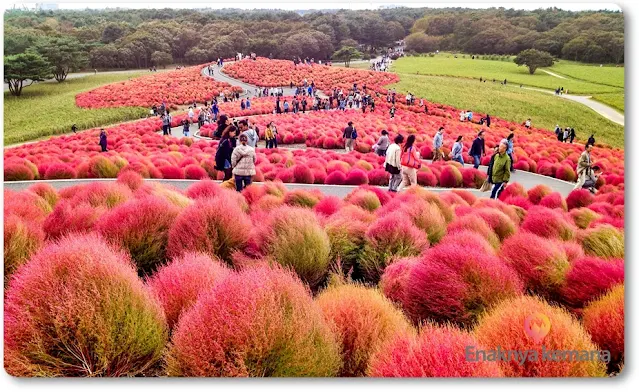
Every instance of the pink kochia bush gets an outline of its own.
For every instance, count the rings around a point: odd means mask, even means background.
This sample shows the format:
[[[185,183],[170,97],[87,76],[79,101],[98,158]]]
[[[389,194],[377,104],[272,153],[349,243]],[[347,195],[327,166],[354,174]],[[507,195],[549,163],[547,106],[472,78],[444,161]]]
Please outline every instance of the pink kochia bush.
[[[574,239],[576,228],[569,215],[559,210],[536,206],[529,210],[521,226],[522,229],[543,237],[547,238],[565,240],[569,240]]]
[[[127,250],[135,263],[141,275],[150,274],[160,265],[166,262],[167,258],[166,254],[169,234],[169,229],[180,212],[179,208],[165,200],[154,196],[149,196],[144,198],[133,200],[117,206],[104,215],[97,224],[97,230],[110,242]]]
[[[316,300],[324,316],[333,328],[340,344],[340,350],[342,358],[342,367],[338,376],[344,377],[365,376],[369,360],[383,345],[387,343],[397,334],[408,334],[413,332],[409,322],[401,312],[386,298],[377,290],[357,285],[347,284],[330,287],[321,293]]]
[[[454,243],[438,244],[437,246],[426,251],[421,261],[413,266],[409,276],[403,281],[406,285],[401,303],[411,318],[417,322],[429,320],[440,322],[452,322],[462,325],[471,325],[481,313],[491,306],[506,298],[517,296],[523,292],[523,286],[516,273],[500,259],[494,255],[476,252],[476,247],[458,245]]]
[[[605,375],[605,364],[597,359],[585,361],[564,360],[560,361],[544,360],[542,350],[553,352],[557,350],[567,350],[580,352],[587,351],[590,359],[592,351],[599,352],[582,325],[563,309],[551,306],[543,300],[527,296],[520,296],[503,301],[493,308],[481,318],[475,330],[475,335],[488,354],[493,350],[522,350],[522,347],[536,354],[528,354],[525,362],[514,358],[509,361],[500,361],[499,365],[506,377],[596,377]],[[542,332],[546,326],[550,329],[545,336],[532,334],[534,326],[540,326]],[[479,356],[473,355],[473,359],[481,361],[487,357],[478,352]]]
[[[463,331],[449,325],[440,327],[427,323],[421,330],[418,336],[407,334],[397,334],[392,341],[381,349],[372,357],[368,373],[372,377],[503,377],[502,372],[496,362],[479,361],[473,362],[466,360],[465,353],[468,346],[478,350],[484,349],[472,334]]]
[[[177,257],[187,252],[202,252],[214,257],[218,257],[229,263],[231,255],[235,250],[241,250],[248,240],[252,225],[249,217],[245,214],[240,205],[228,192],[233,191],[225,191],[211,199],[200,199],[190,206],[186,208],[178,215],[169,231],[168,244],[168,257],[172,258]]]
[[[44,241],[44,234],[41,229],[35,224],[29,222],[15,215],[9,215],[4,217],[4,282],[6,283],[17,268],[28,261],[28,260],[40,247]]]
[[[624,284],[618,284],[602,296],[590,303],[583,311],[583,321],[585,328],[592,337],[593,342],[597,344],[601,349],[610,351],[611,357],[611,365],[617,365],[623,362],[624,356]]]
[[[68,233],[87,233],[92,231],[101,216],[108,211],[103,207],[94,207],[86,203],[72,205],[72,201],[62,200],[56,204],[56,207],[43,223],[43,229],[49,239],[56,239]]]
[[[5,303],[5,368],[9,374],[22,377],[125,376],[143,375],[160,360],[167,338],[167,327],[161,305],[143,284],[129,258],[94,235],[77,235],[67,237],[47,245],[15,273],[6,292]]]
[[[570,306],[576,308],[581,308],[589,302],[603,294],[616,284],[624,282],[624,259],[613,259],[607,260],[595,257],[583,257],[572,262],[569,271],[567,272],[565,284],[561,289],[561,293],[563,301]]]
[[[341,365],[338,342],[307,289],[292,272],[276,267],[261,266],[248,268],[241,272],[232,274],[208,291],[201,294],[195,304],[183,314],[174,330],[167,356],[167,371],[169,376],[212,377],[327,377],[337,375]]]
[[[168,325],[170,329],[176,324],[181,313],[195,302],[199,294],[210,289],[228,276],[231,272],[222,261],[211,259],[208,255],[193,253],[187,253],[182,256],[161,267],[147,282],[149,286],[158,297],[166,315]]]

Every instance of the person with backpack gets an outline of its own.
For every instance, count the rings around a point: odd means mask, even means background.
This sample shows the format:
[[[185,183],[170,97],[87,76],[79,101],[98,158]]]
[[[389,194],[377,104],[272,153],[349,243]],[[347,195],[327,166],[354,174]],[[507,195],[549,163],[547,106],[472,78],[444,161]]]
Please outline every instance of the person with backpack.
[[[588,138],[587,143],[586,145],[590,145],[594,146],[595,142],[594,134],[590,134],[592,135]]]
[[[414,145],[415,139],[415,135],[409,135],[402,149],[401,158],[401,172],[402,180],[398,190],[400,190],[406,187],[417,185],[417,171],[421,166],[421,160],[419,152]]]
[[[472,144],[471,148],[468,154],[473,157],[474,163],[473,167],[477,170],[481,162],[481,157],[485,155],[485,144],[483,136],[484,132],[482,129],[474,140]]]
[[[443,143],[443,137],[444,127],[440,127],[437,132],[434,138],[433,139],[433,159],[432,161],[433,163],[438,160],[443,160],[443,155],[442,151]]]
[[[353,147],[355,139],[357,138],[357,134],[352,122],[348,122],[348,126],[344,129],[343,134],[343,138],[345,141],[345,148],[346,152],[348,152],[353,151]]]
[[[508,147],[506,143],[501,142],[498,148],[498,153],[495,154],[491,169],[491,183],[494,184],[491,194],[491,199],[497,199],[510,180],[511,168],[510,156],[506,152]]]
[[[386,130],[382,130],[381,135],[381,136],[377,142],[373,147],[374,151],[380,156],[385,156],[390,143],[388,135],[388,133]]]
[[[399,186],[402,181],[401,170],[401,145],[404,141],[404,137],[400,134],[394,138],[394,143],[390,144],[386,152],[385,169],[391,176],[389,180],[389,192],[397,192]]]
[[[232,172],[235,178],[235,184],[237,192],[241,192],[245,187],[250,185],[252,181],[252,176],[256,175],[256,170],[255,166],[256,158],[255,150],[252,146],[248,145],[248,138],[246,134],[241,134],[239,138],[241,144],[234,149],[231,155],[231,166],[233,167]]]
[[[215,158],[216,166],[216,170],[224,172],[224,182],[232,178],[232,173],[231,156],[235,146],[235,139],[237,132],[237,128],[233,125],[229,125],[224,130],[218,146]]]
[[[462,165],[462,168],[464,166],[464,162],[462,154],[463,150],[463,137],[461,134],[456,140],[456,141],[453,146],[451,153],[452,153],[452,159],[458,162]]]
[[[586,181],[587,177],[591,175],[591,152],[593,148],[593,145],[587,144],[578,161],[577,166],[577,170],[578,180],[574,188],[575,189],[580,189]]]
[[[253,148],[255,148],[257,144],[258,137],[256,132],[255,130],[250,128],[246,119],[239,121],[238,127],[239,125],[239,132],[241,137],[243,135],[247,137],[247,145]]]

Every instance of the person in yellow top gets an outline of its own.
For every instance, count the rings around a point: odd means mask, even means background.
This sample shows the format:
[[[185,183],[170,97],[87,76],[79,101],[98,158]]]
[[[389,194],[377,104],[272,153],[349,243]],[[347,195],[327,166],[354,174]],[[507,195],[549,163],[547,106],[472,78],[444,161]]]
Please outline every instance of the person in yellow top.
[[[265,131],[266,148],[274,148],[275,146],[276,133],[275,129],[274,124],[273,122],[270,122],[267,127]]]

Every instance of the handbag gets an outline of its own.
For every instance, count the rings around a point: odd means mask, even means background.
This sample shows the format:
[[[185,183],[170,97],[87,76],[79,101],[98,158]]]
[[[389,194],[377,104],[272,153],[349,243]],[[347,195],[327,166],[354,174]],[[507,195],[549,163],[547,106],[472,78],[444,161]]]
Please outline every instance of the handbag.
[[[385,169],[385,170],[391,174],[397,175],[395,174],[400,174],[400,169],[387,163],[386,162]]]
[[[403,152],[401,158],[401,165],[404,166],[412,168],[419,169],[421,166],[421,161],[414,156],[413,151],[413,147],[412,147],[407,151]]]
[[[487,180],[486,179],[480,188],[481,193],[482,192],[486,192],[490,190],[491,189],[491,185],[489,181]]]

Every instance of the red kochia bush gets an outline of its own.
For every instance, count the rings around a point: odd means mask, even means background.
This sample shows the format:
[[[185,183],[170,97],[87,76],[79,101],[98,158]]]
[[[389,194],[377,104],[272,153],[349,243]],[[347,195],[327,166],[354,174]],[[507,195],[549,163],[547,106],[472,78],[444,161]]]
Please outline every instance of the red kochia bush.
[[[49,165],[46,170],[44,174],[44,178],[48,180],[67,179],[74,179],[77,175],[75,169],[69,165],[62,163],[54,163]]]
[[[192,199],[207,198],[211,198],[219,194],[222,190],[220,185],[210,180],[202,180],[204,181],[199,181],[188,187],[186,191],[187,196]]]
[[[474,336],[449,325],[441,327],[428,324],[422,328],[418,337],[407,334],[397,334],[391,343],[386,345],[375,354],[371,360],[368,375],[372,377],[501,377],[502,373],[496,362],[480,361],[471,362],[466,359],[465,354],[467,347],[473,347],[478,351],[483,349]]]
[[[5,302],[5,368],[10,375],[26,377],[131,376],[141,375],[161,358],[167,338],[166,321],[160,304],[139,279],[132,264],[126,255],[112,248],[99,237],[92,235],[77,235],[64,238],[45,247],[15,273],[6,293]]]
[[[221,261],[212,259],[207,255],[195,253],[186,253],[181,257],[174,259],[170,263],[159,268],[157,272],[149,279],[148,284],[158,297],[166,315],[168,325],[172,330],[183,310],[188,309],[196,300],[199,294],[210,289],[228,276],[232,272]]]
[[[439,245],[427,251],[422,260],[411,269],[410,275],[405,281],[407,286],[404,292],[403,307],[415,321],[433,320],[439,322],[453,322],[465,325],[472,324],[484,310],[506,298],[521,294],[523,290],[522,285],[515,272],[508,267],[504,262],[494,255],[479,253],[473,247],[463,247],[449,243]]]
[[[27,262],[31,255],[39,249],[44,240],[44,234],[41,228],[36,224],[27,221],[15,215],[9,215],[4,217],[4,280],[5,284],[16,269],[23,264]]]
[[[539,203],[540,206],[542,206],[553,209],[562,209],[567,212],[567,205],[565,200],[564,200],[559,192],[553,192],[548,195],[544,197]]]
[[[208,254],[212,257],[218,257],[229,263],[232,252],[245,246],[252,227],[252,223],[237,201],[226,193],[222,193],[212,199],[200,199],[190,206],[184,209],[178,216],[169,231],[168,244],[168,256],[172,258],[178,257],[186,252],[200,252]]]
[[[354,169],[350,171],[349,171],[346,178],[346,184],[349,185],[361,185],[368,184],[368,178],[367,173],[362,170],[358,169]]]
[[[127,250],[133,259],[141,275],[153,273],[158,266],[166,262],[167,258],[166,252],[170,228],[180,211],[178,207],[159,197],[149,196],[139,199],[135,199],[115,207],[101,218],[97,225],[97,230],[110,242]]]
[[[320,200],[314,207],[315,212],[324,216],[330,216],[339,211],[345,203],[344,203],[342,199],[336,196],[327,196]]]
[[[187,179],[198,180],[205,179],[209,178],[209,176],[205,169],[203,168],[199,165],[195,164],[190,164],[192,165],[187,165],[184,169],[185,178]]]
[[[99,218],[108,210],[104,207],[94,207],[85,203],[74,205],[70,202],[66,200],[61,200],[56,206],[52,213],[47,217],[43,224],[43,229],[48,239],[56,239],[68,233],[87,233],[92,231]]]
[[[159,170],[163,179],[184,179],[185,177],[184,170],[181,168],[174,166],[163,166],[159,168]]]
[[[501,256],[508,264],[518,272],[526,287],[540,294],[556,294],[557,290],[564,285],[566,274],[569,268],[569,263],[564,250],[557,242],[540,237],[525,231],[521,231],[504,241],[501,250]]]
[[[403,258],[394,262],[385,268],[384,272],[380,279],[379,286],[386,297],[392,301],[400,304],[404,302],[405,291],[408,286],[406,282],[409,277],[413,267],[420,262],[420,258]]]
[[[121,171],[118,175],[116,182],[127,186],[133,191],[135,191],[141,187],[144,183],[144,178],[139,174],[133,171],[129,170],[124,170],[126,171]]]
[[[546,185],[542,184],[535,186],[528,191],[528,197],[530,201],[534,204],[539,204],[544,197],[552,193],[552,189]]]
[[[313,184],[315,180],[315,178],[312,172],[307,165],[299,164],[293,167],[293,175],[296,183],[300,183]]]
[[[342,284],[337,286],[330,287],[321,293],[316,300],[326,320],[330,323],[338,339],[343,363],[338,376],[345,377],[365,376],[369,362],[369,358],[398,334],[411,334],[413,330],[405,316],[386,298],[377,290],[358,285]]]
[[[510,377],[600,377],[605,375],[605,367],[602,361],[577,361],[565,360],[561,361],[543,360],[542,355],[542,350],[553,352],[557,350],[586,351],[590,352],[598,350],[580,323],[574,319],[563,309],[551,306],[545,301],[530,296],[521,296],[503,301],[482,317],[475,330],[475,335],[482,346],[488,350],[519,350],[523,347],[538,352],[537,360],[528,356],[526,361],[521,362],[514,358],[510,361],[504,361],[498,362],[505,376]],[[526,331],[527,319],[532,328],[536,325],[548,325],[549,332],[535,341],[534,335]],[[548,319],[543,320],[544,316]]]
[[[610,351],[611,357],[611,365],[615,371],[614,366],[623,362],[624,358],[624,303],[624,284],[618,284],[600,298],[590,303],[583,311],[583,322],[586,329],[592,337],[593,342],[597,344],[601,349]]]
[[[446,165],[442,170],[439,181],[441,186],[449,188],[454,188],[462,186],[463,177],[461,173],[458,168],[452,165]]]
[[[207,292],[202,293],[194,305],[184,312],[174,330],[167,357],[167,371],[169,376],[232,377],[242,376],[277,377],[321,377],[336,376],[341,366],[338,343],[307,288],[290,272],[279,268],[261,266],[246,269],[239,273],[230,275]]]
[[[539,206],[530,208],[521,226],[522,229],[543,237],[547,238],[565,240],[570,240],[574,238],[576,229],[577,229],[570,218],[567,214],[555,209],[551,209]]]
[[[326,185],[327,184],[334,185],[342,185],[346,184],[346,175],[342,172],[338,170],[337,170],[328,174],[325,180]]]
[[[581,188],[582,189],[572,190],[566,199],[567,206],[570,211],[575,208],[586,207],[594,202],[594,198],[593,194],[589,191],[585,189]]]
[[[564,302],[570,306],[576,308],[582,308],[585,304],[602,295],[613,286],[616,284],[624,282],[624,259],[616,259],[606,260],[599,258],[589,256],[573,261],[571,266],[567,274],[565,283],[561,290],[561,295]]]

